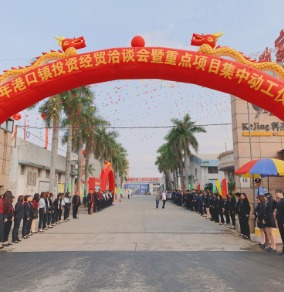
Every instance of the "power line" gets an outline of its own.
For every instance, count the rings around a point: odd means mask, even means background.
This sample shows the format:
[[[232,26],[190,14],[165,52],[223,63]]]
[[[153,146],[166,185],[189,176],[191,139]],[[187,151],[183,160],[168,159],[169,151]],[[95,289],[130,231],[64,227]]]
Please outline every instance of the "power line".
[[[170,126],[97,126],[96,128],[118,129],[161,129],[176,128],[176,126],[172,125]],[[217,126],[221,126],[232,125],[232,123],[214,123],[210,124],[206,124],[194,125],[200,127]],[[46,127],[27,126],[26,127],[29,129],[45,129]],[[55,127],[65,131],[68,127]],[[19,128],[24,128],[25,126],[23,125],[18,125]],[[81,127],[71,127],[74,129],[81,129]],[[53,129],[53,127],[48,127],[48,129]]]
[[[40,137],[39,137],[36,135],[28,131],[27,130],[27,134],[33,136],[38,139],[44,142],[46,141]],[[63,152],[66,153],[66,150],[60,149],[58,146],[58,150]],[[51,147],[52,144],[48,142],[48,146],[49,144]]]

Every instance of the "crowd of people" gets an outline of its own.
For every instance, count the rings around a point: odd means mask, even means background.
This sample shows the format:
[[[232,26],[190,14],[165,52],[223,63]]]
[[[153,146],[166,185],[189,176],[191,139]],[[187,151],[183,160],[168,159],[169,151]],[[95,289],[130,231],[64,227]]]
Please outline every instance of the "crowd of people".
[[[205,218],[218,224],[223,225],[231,229],[236,229],[236,221],[238,219],[240,235],[244,239],[250,239],[249,219],[252,217],[255,221],[257,227],[260,228],[261,234],[261,238],[260,247],[268,252],[276,252],[276,243],[273,228],[278,228],[283,244],[284,242],[284,205],[283,190],[276,190],[274,199],[271,193],[259,194],[256,195],[256,203],[253,214],[251,214],[251,206],[246,194],[247,193],[229,193],[227,196],[223,197],[216,193],[212,193],[208,190],[202,191],[194,190],[183,192],[176,190],[172,191],[172,202],[177,205],[199,214]],[[284,244],[283,249],[280,254],[284,254]]]
[[[58,225],[63,222],[68,222],[70,219],[71,207],[73,219],[77,219],[78,209],[81,204],[81,199],[77,193],[71,197],[71,193],[60,193],[54,198],[53,194],[48,192],[42,192],[41,194],[35,193],[34,196],[28,195],[23,196],[23,195],[18,196],[17,203],[11,191],[6,191],[0,198],[0,249],[21,242],[22,239],[27,239],[36,233],[41,233]],[[99,191],[94,193],[91,189],[87,197],[88,212],[91,206],[95,212],[97,212],[112,204],[113,197],[111,193]],[[12,242],[9,242],[10,237]]]
[[[97,192],[92,189],[90,189],[89,193],[87,196],[86,200],[88,209],[88,213],[89,215],[100,211],[107,207],[111,206],[114,198],[113,192],[108,190],[104,191],[103,192],[100,188]]]

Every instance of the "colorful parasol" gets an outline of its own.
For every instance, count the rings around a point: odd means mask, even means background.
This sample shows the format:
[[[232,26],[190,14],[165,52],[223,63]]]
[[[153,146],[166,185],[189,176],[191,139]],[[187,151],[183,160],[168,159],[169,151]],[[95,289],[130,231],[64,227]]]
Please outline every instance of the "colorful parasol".
[[[263,158],[261,159],[253,160],[247,163],[237,170],[235,172],[236,175],[240,175],[244,177],[250,177],[254,176],[256,179],[257,175],[258,175],[262,177],[273,176],[284,176],[284,162],[283,160],[267,158]]]

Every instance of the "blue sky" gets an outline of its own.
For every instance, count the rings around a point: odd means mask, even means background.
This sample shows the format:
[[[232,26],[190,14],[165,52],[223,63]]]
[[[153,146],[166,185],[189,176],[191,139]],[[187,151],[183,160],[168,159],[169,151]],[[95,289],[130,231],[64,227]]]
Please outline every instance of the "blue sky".
[[[15,0],[13,1],[2,1],[0,23],[1,27],[0,72],[13,66],[27,65],[31,59],[51,49],[58,49],[54,36],[58,35],[68,37],[84,36],[88,47],[79,52],[84,52],[115,47],[129,46],[132,37],[138,34],[144,37],[147,46],[159,46],[195,50],[199,48],[189,46],[192,33],[202,33],[225,32],[217,44],[229,46],[255,57],[267,46],[273,48],[274,42],[283,26],[284,0],[262,1],[264,0],[236,1],[227,0],[211,1],[181,1],[159,1],[127,1],[56,0],[42,1],[29,0],[23,1]],[[115,81],[93,86],[96,97],[96,103],[102,116],[109,120],[113,126],[161,126],[170,125],[170,118],[181,118],[185,113],[189,113],[197,124],[206,124],[231,122],[230,111],[230,100],[229,95],[193,85],[156,80],[139,80],[135,81]],[[168,130],[162,129],[138,129],[126,130],[119,130],[120,140],[129,153],[130,176],[152,176],[159,175],[154,164],[157,148],[164,142],[163,138]],[[199,135],[199,153],[219,153],[232,148],[231,126],[211,126],[206,128],[207,133]],[[27,113],[28,125],[42,127],[41,117],[34,111]],[[32,129],[29,141],[43,145],[42,141],[35,137],[44,137],[43,130]]]

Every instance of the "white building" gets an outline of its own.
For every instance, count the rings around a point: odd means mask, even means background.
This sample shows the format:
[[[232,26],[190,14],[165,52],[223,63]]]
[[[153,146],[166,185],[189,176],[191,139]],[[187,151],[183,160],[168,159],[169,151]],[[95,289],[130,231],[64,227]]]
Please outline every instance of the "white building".
[[[219,159],[217,158],[220,154],[199,154],[198,156],[194,155],[193,154],[190,158],[189,175],[189,182],[191,186],[195,188],[200,184],[200,188],[203,189],[208,183],[212,183],[217,180],[221,181],[225,177],[223,172],[218,170],[219,163]]]
[[[41,147],[20,138],[17,138],[16,145],[12,147],[10,166],[10,171],[9,188],[15,196],[38,193],[49,190],[49,179],[51,156],[51,152]],[[65,175],[66,161],[65,156],[57,155],[56,164],[56,188],[54,189],[54,193],[63,192],[65,183]],[[71,168],[72,185],[74,184],[75,178],[75,165],[72,163]]]

